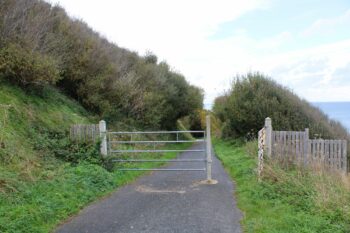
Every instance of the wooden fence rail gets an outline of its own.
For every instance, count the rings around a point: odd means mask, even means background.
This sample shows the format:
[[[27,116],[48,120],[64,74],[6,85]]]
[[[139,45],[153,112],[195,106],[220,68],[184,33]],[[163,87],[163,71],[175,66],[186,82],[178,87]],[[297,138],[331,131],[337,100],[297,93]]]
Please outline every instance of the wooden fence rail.
[[[305,128],[305,131],[273,131],[272,128],[271,119],[267,118],[265,122],[265,126],[264,128],[266,132],[265,136],[264,145],[267,156],[272,159],[281,159],[290,161],[301,164],[307,165],[316,162],[322,163],[328,168],[340,170],[346,173],[348,171],[347,150],[347,140],[333,140],[313,139],[309,139],[309,130]],[[260,145],[260,141],[261,133],[259,133],[259,147]],[[267,148],[271,148],[270,154]],[[259,149],[259,159],[261,157]]]

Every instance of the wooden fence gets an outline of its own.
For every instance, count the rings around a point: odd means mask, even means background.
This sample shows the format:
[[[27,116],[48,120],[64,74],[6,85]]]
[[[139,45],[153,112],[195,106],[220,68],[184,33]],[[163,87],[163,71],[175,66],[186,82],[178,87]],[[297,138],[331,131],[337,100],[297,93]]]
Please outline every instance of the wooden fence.
[[[106,123],[104,120],[100,120],[98,124],[80,124],[72,125],[70,129],[70,139],[74,141],[85,142],[95,142],[100,139],[100,151],[101,155],[105,158],[107,155],[107,130]]]
[[[307,165],[315,162],[319,162],[323,164],[328,168],[340,170],[346,173],[348,171],[347,150],[347,140],[333,140],[313,139],[309,139],[309,130],[305,128],[305,131],[273,131],[272,129],[271,118],[266,118],[264,130],[265,134],[264,144],[263,146],[267,156],[272,159],[281,159],[303,164]],[[261,136],[259,132],[259,146],[260,144]],[[261,157],[259,151],[259,159]]]
[[[99,124],[76,124],[74,125],[72,125],[70,129],[70,139],[74,141],[85,142],[94,142],[98,140],[100,136]]]

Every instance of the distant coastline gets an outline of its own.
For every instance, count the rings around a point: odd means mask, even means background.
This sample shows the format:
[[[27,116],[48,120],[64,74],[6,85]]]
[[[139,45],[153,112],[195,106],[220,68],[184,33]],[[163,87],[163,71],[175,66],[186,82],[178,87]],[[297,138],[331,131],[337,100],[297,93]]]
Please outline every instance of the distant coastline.
[[[318,107],[327,114],[330,118],[338,121],[342,123],[348,130],[350,133],[350,102],[313,102],[312,104],[317,107]]]

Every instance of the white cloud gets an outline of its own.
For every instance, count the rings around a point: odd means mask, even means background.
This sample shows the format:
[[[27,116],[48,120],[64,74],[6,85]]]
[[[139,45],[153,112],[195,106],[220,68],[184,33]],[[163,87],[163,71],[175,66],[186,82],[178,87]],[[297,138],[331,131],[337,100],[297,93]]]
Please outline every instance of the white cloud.
[[[301,34],[303,36],[311,36],[319,33],[324,34],[331,33],[336,28],[340,26],[344,26],[348,27],[350,24],[350,9],[347,11],[342,15],[340,15],[336,17],[330,18],[325,18],[316,20],[311,26],[304,30]]]
[[[350,62],[350,40],[344,40],[346,41],[337,42],[308,49],[304,49],[270,57],[262,63],[256,67],[270,75],[281,83],[293,89],[296,93],[310,101],[336,101],[343,100],[350,101],[350,73],[347,73],[350,69],[348,69]],[[338,82],[340,72],[343,77],[341,83]],[[344,78],[347,74],[348,78]]]

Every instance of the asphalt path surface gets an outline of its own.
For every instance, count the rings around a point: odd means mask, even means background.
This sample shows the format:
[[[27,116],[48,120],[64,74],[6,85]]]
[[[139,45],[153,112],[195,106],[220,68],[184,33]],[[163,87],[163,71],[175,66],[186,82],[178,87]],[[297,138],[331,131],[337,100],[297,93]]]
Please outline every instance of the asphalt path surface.
[[[108,197],[85,208],[77,215],[56,229],[56,233],[235,233],[241,232],[240,221],[242,215],[236,204],[234,197],[234,185],[217,158],[213,155],[212,177],[218,184],[207,184],[203,182],[206,177],[206,171],[156,171],[139,179],[135,182],[119,189]],[[186,163],[170,163],[166,168],[205,168],[204,162]],[[184,152],[177,157],[183,159],[202,158],[202,153]],[[204,143],[198,143],[190,149],[204,149]]]

